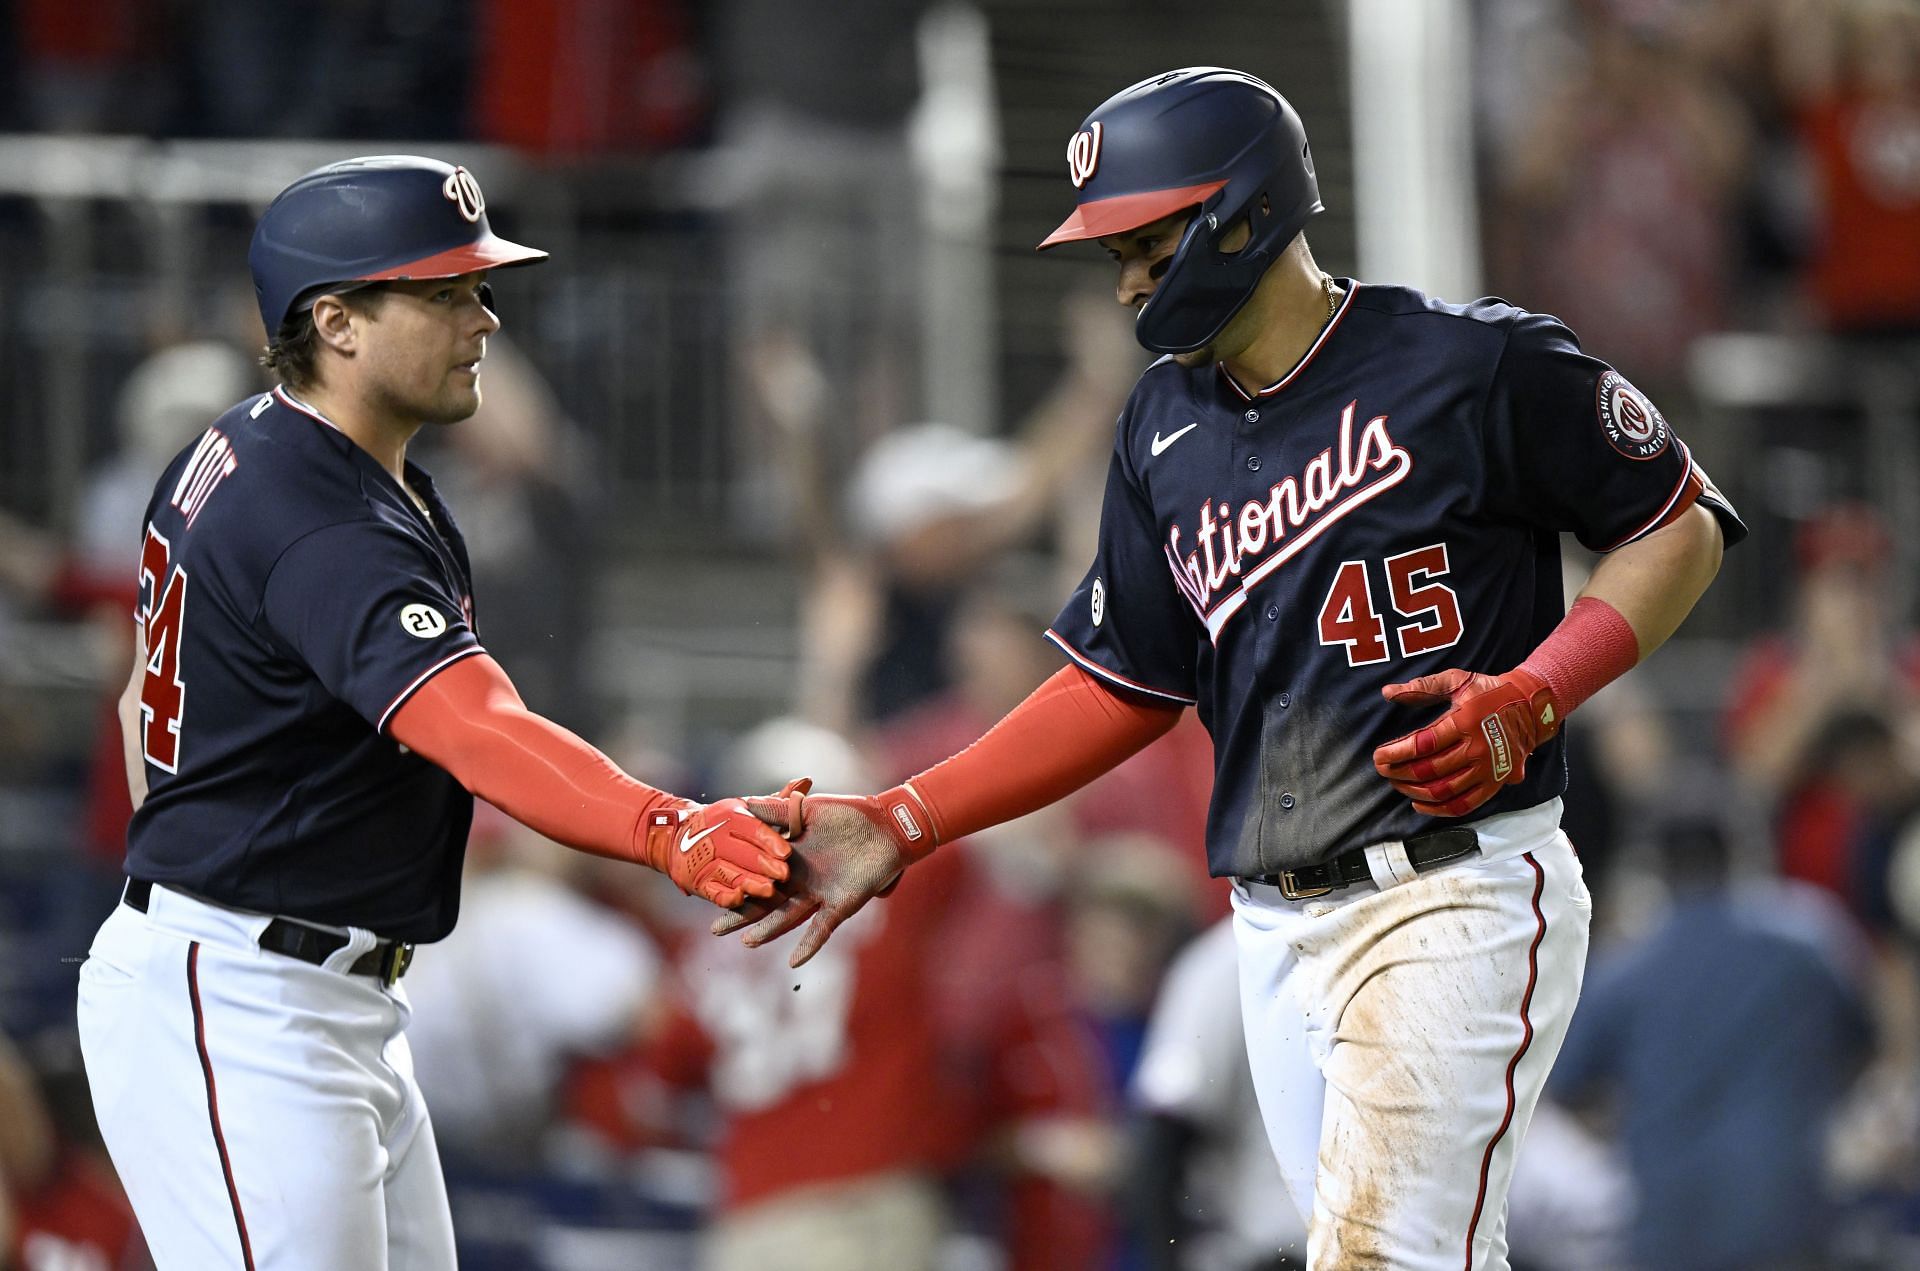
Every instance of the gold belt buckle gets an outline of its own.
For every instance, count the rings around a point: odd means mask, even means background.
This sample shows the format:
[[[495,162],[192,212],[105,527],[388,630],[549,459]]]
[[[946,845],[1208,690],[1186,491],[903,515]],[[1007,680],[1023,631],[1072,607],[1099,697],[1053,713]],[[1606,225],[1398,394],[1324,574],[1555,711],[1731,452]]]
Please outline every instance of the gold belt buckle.
[[[1291,900],[1306,899],[1329,894],[1335,889],[1330,885],[1302,888],[1296,883],[1294,870],[1282,870],[1279,875],[1278,887],[1284,897]]]
[[[400,943],[391,947],[385,960],[386,966],[381,977],[383,985],[390,988],[402,977],[410,965],[415,947],[409,943]]]

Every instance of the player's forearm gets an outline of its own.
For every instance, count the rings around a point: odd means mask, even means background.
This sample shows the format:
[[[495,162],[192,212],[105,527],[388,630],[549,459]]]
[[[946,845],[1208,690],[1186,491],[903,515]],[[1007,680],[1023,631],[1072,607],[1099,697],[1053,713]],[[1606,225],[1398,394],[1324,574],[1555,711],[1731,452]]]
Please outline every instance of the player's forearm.
[[[1565,716],[1661,645],[1680,624],[1718,570],[1722,543],[1717,521],[1706,508],[1695,506],[1667,527],[1602,559],[1565,618],[1515,671],[1531,673],[1551,691],[1551,711],[1544,723],[1557,728],[1554,716]]]
[[[645,816],[654,809],[683,802],[630,778],[606,756],[574,734],[528,710],[501,669],[484,654],[458,662],[432,678],[394,716],[388,728],[396,740],[448,772],[467,789],[543,835],[572,848],[596,854],[645,862]]]
[[[1643,659],[1664,643],[1688,615],[1719,570],[1724,547],[1718,519],[1706,507],[1697,504],[1671,524],[1637,542],[1621,548],[1602,558],[1579,595],[1609,603],[1632,626]]]
[[[906,782],[927,808],[937,842],[950,841],[1035,811],[1063,798],[1124,761],[1175,726],[1180,709],[1150,705],[1120,698],[1076,666],[1061,669],[970,747]]]

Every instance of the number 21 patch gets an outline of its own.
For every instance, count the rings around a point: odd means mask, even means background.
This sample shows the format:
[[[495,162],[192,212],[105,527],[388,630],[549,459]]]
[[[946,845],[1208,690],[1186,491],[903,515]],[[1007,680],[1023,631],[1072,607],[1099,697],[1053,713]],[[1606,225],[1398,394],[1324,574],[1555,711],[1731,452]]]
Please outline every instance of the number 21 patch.
[[[447,621],[439,611],[426,604],[412,603],[402,609],[400,617],[402,628],[410,635],[420,639],[431,639],[444,633],[447,629]]]
[[[1611,446],[1622,454],[1634,460],[1650,460],[1661,454],[1669,445],[1670,431],[1667,421],[1652,401],[1617,372],[1609,370],[1600,379],[1597,391],[1597,407],[1600,424]]]

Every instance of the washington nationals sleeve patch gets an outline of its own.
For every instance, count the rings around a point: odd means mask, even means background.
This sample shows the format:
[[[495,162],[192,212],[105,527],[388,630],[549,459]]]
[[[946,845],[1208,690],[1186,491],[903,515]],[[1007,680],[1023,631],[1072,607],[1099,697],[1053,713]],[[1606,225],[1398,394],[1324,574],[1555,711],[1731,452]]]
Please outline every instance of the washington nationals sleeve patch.
[[[1651,460],[1666,450],[1670,441],[1670,429],[1663,415],[1650,399],[1616,371],[1609,370],[1600,378],[1597,388],[1597,411],[1600,424],[1609,443],[1615,450],[1631,459]]]

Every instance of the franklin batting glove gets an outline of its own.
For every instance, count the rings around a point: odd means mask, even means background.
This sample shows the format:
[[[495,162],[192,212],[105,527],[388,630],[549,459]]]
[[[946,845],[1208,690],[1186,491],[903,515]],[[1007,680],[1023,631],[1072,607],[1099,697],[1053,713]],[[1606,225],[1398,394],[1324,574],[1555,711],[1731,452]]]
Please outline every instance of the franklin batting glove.
[[[1373,758],[1376,769],[1425,816],[1460,817],[1481,806],[1505,785],[1518,784],[1524,777],[1527,758],[1539,745],[1557,734],[1563,716],[1547,683],[1530,671],[1518,667],[1499,677],[1455,669],[1382,688],[1383,696],[1396,704],[1410,706],[1447,704],[1450,708],[1436,721],[1376,748]]]

